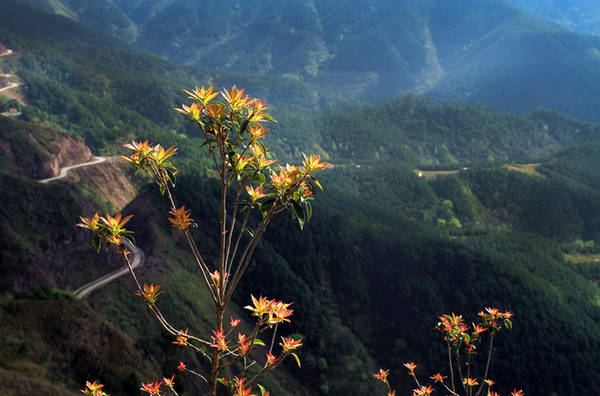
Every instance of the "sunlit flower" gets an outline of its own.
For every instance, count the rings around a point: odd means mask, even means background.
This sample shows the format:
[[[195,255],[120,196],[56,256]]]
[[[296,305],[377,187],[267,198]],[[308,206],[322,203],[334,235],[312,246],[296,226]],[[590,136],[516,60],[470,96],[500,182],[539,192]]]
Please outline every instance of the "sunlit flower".
[[[254,296],[250,295],[254,306],[249,305],[244,308],[253,311],[253,316],[257,316],[261,317],[269,312],[272,302],[265,297],[261,297],[257,300]]]
[[[143,292],[137,291],[136,293],[137,295],[141,295],[146,301],[152,304],[156,302],[158,295],[162,293],[158,290],[162,287],[159,285],[156,286],[153,284],[148,285],[144,283],[143,288]]]
[[[213,336],[210,337],[213,339],[213,344],[211,344],[211,346],[218,349],[222,351],[226,351],[227,349],[227,343],[225,335],[223,330],[217,331],[213,331]]]
[[[231,328],[233,328],[237,326],[242,321],[239,319],[234,319],[232,316],[230,319],[230,324]]]
[[[159,395],[160,393],[160,388],[162,384],[162,382],[156,381],[153,383],[142,383],[142,388],[139,389],[150,394],[151,395]]]
[[[268,322],[271,324],[282,322],[289,322],[291,321],[287,318],[293,314],[293,310],[287,308],[292,304],[290,303],[284,303],[280,301],[272,301],[270,309],[268,313],[269,317]]]
[[[434,388],[429,385],[427,386],[422,386],[418,389],[414,389],[413,391],[413,395],[416,396],[422,396],[431,395],[431,394],[434,390]]]
[[[264,190],[262,186],[259,186],[255,188],[249,185],[247,186],[246,187],[247,193],[248,193],[253,203],[257,201],[257,200],[266,196],[267,194],[265,190]]]
[[[463,380],[463,384],[464,384],[470,387],[478,385],[478,384],[477,380],[473,378],[468,377]]]
[[[303,164],[305,168],[305,172],[307,173],[311,173],[313,171],[322,169],[328,166],[330,164],[326,162],[320,162],[320,157],[321,156],[312,154],[311,153],[309,157],[307,157],[303,154],[304,157]]]
[[[187,366],[181,361],[180,361],[178,366],[177,369],[182,372],[185,371]]]
[[[474,334],[478,336],[479,335],[484,332],[488,330],[488,328],[479,326],[480,325],[473,325]]]
[[[387,383],[387,378],[389,374],[389,368],[388,370],[380,369],[378,373],[373,374],[375,378],[385,383]]]
[[[302,339],[296,340],[290,337],[281,337],[282,341],[279,345],[283,346],[282,347],[284,352],[288,352],[296,349],[303,345],[301,341],[302,341]]]
[[[97,212],[91,217],[93,218],[89,219],[85,217],[80,216],[80,220],[83,222],[76,225],[80,227],[89,229],[95,232],[99,230],[100,226],[99,224],[100,218],[99,214]]]
[[[174,375],[170,378],[163,377],[163,381],[166,386],[170,388],[172,388],[174,385],[174,379],[175,375]]]
[[[444,382],[442,381],[448,377],[446,376],[442,376],[441,373],[437,373],[429,377],[436,382]]]
[[[267,360],[267,365],[270,365],[274,363],[278,359],[270,352],[266,354]]]
[[[243,355],[247,354],[250,348],[250,345],[244,334],[240,333],[238,333],[238,339],[240,351],[242,355]]]
[[[193,223],[193,219],[190,218],[191,210],[186,210],[184,205],[177,209],[172,209],[168,212],[174,216],[167,219],[171,222],[172,226],[182,231],[184,231]]]
[[[88,381],[86,381],[86,388],[80,391],[83,393],[87,395],[96,396],[110,396],[101,390],[103,389],[101,389],[104,385],[95,381],[92,384]]]
[[[254,396],[256,395],[249,393],[252,391],[252,387],[245,388],[243,385],[244,381],[245,383],[246,378],[242,378],[240,379],[236,377],[237,385],[235,389],[236,391],[234,395],[235,396]]]
[[[409,370],[409,374],[414,376],[414,369],[418,366],[413,362],[409,362],[411,363],[404,363],[403,365]]]
[[[516,388],[511,392],[511,396],[523,396],[526,394],[522,391],[524,390],[518,390],[517,392]]]
[[[187,345],[188,335],[189,328],[188,330],[187,327],[185,331],[181,331],[180,329],[179,333],[176,338],[176,341],[173,341],[172,343],[177,345],[181,345],[183,346]]]

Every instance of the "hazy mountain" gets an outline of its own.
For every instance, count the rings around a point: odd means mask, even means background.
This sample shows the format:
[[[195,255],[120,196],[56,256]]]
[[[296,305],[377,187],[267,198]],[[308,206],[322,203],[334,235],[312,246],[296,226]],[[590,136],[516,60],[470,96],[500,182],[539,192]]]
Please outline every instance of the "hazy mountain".
[[[246,73],[275,75],[317,84],[317,91],[334,92],[344,97],[372,101],[388,100],[407,92],[423,93],[437,98],[491,105],[507,111],[524,112],[540,106],[556,109],[581,118],[599,120],[597,109],[600,102],[600,39],[578,34],[537,18],[502,0],[479,1],[471,0],[444,1],[396,0],[375,1],[367,0],[278,1],[266,0],[239,1],[235,0],[206,1],[186,0],[158,1],[154,0],[89,2],[57,1],[27,0],[31,3],[44,4],[46,8],[69,15],[91,26],[114,33],[119,20],[126,31],[135,31],[134,35],[120,34],[125,39],[135,36],[134,45],[181,63]]]
[[[541,18],[543,18],[577,32],[596,35],[600,35],[600,3],[594,0],[507,0]]]

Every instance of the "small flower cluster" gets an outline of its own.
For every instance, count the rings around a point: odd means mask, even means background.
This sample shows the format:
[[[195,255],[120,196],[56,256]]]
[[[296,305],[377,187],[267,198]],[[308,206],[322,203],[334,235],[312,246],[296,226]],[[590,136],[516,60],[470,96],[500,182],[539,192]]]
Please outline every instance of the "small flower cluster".
[[[88,218],[80,216],[81,223],[78,223],[77,226],[91,230],[94,233],[92,237],[92,244],[98,253],[101,245],[101,240],[116,246],[122,246],[123,238],[132,243],[132,232],[124,228],[124,226],[134,215],[130,215],[123,218],[120,212],[113,217],[107,214],[106,217],[102,217],[96,212],[92,218]]]
[[[175,374],[170,378],[163,377],[162,381],[157,381],[146,383],[142,383],[140,390],[152,396],[158,396],[163,395],[161,388],[164,385],[169,389],[171,393],[177,395],[177,393],[174,389],[174,382]]]
[[[245,188],[250,198],[246,205],[251,208],[257,206],[265,216],[272,210],[281,206],[291,210],[294,218],[298,219],[301,228],[310,218],[312,212],[308,201],[314,192],[315,187],[322,188],[312,173],[327,167],[329,163],[321,162],[319,155],[304,156],[303,166],[299,167],[287,164],[280,167],[278,172],[271,171],[270,166],[277,161],[269,158],[268,149],[261,141],[269,130],[264,128],[263,121],[276,121],[266,112],[269,108],[264,101],[244,95],[244,89],[238,89],[234,86],[230,89],[215,93],[213,85],[207,88],[203,86],[190,91],[185,91],[193,102],[190,106],[184,104],[175,110],[188,116],[188,121],[196,123],[203,132],[210,153],[220,152],[223,162],[219,165],[219,157],[214,156],[218,171],[223,175],[228,174],[228,181],[235,180]],[[263,172],[267,172],[269,179],[268,184]],[[220,95],[223,101],[214,100]]]
[[[477,314],[481,319],[481,323],[468,326],[461,315],[451,314],[441,315],[435,329],[443,333],[446,342],[448,346],[448,354],[450,383],[447,383],[448,376],[437,373],[428,377],[433,381],[443,387],[445,392],[458,396],[460,391],[455,385],[455,370],[459,374],[459,382],[466,395],[478,396],[487,385],[487,396],[501,396],[496,392],[492,392],[491,387],[496,383],[492,380],[487,378],[490,362],[494,336],[498,332],[504,327],[511,329],[513,324],[510,319],[513,315],[510,311],[502,312],[496,308],[486,308]],[[485,371],[481,384],[477,378],[471,376],[471,359],[477,344],[481,342],[481,338],[484,333],[490,334],[488,349],[487,361],[485,365]],[[426,396],[432,394],[435,389],[430,385],[421,385],[415,373],[417,366],[414,362],[403,363],[418,387],[413,390],[412,396]],[[387,396],[395,396],[395,390],[392,390],[388,380],[389,370],[380,369],[378,373],[373,374],[375,378],[384,383],[388,389]],[[463,346],[467,353],[467,358],[462,368],[460,357]],[[514,389],[510,396],[524,396],[524,391]],[[459,366],[455,368],[455,359]],[[456,355],[453,360],[452,354]]]
[[[493,334],[501,330],[503,326],[509,329],[513,328],[510,319],[513,315],[509,311],[501,312],[496,308],[485,308],[484,311],[479,312],[478,316],[483,320],[478,324],[467,325],[463,320],[462,315],[446,314],[440,316],[436,329],[444,334],[444,339],[448,342],[456,349],[463,344],[466,346],[468,352],[474,352],[476,347],[475,343],[481,340],[481,334],[489,330]]]
[[[129,156],[120,156],[124,159],[132,163],[136,171],[141,170],[151,177],[159,186],[162,193],[166,189],[169,183],[174,185],[175,181],[175,176],[179,171],[169,159],[176,154],[176,147],[164,148],[159,144],[154,145],[149,143],[149,141],[141,142],[135,142],[123,145],[134,152]]]

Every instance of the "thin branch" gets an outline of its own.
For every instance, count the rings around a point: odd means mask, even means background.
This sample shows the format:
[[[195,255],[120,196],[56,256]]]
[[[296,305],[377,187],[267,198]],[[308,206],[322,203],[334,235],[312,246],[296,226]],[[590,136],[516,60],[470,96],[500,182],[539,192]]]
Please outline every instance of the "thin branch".
[[[490,340],[488,353],[487,360],[484,372],[483,380],[477,392],[476,392],[475,396],[479,396],[483,389],[486,378],[487,379],[489,367],[490,366],[494,336],[496,334],[492,333],[490,335]]]

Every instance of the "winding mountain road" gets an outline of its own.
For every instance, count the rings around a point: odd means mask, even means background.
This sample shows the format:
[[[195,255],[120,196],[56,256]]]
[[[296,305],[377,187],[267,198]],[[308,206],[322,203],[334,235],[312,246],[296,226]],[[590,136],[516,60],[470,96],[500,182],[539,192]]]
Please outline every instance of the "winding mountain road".
[[[13,83],[9,83],[7,86],[0,88],[0,92],[1,92],[18,87],[22,85],[23,84]],[[15,51],[8,49],[4,53],[0,54],[0,57],[5,56],[11,55]],[[0,72],[0,77],[14,77],[14,75],[12,74],[1,74]]]
[[[64,178],[67,176],[68,171],[78,168],[97,164],[106,161],[107,158],[99,156],[100,157],[93,157],[96,158],[92,161],[84,163],[69,166],[61,168],[59,175],[50,178],[44,179],[39,180],[39,182],[44,184]]]
[[[126,266],[120,269],[107,274],[75,290],[74,293],[80,298],[85,298],[94,291],[117,278],[128,273],[129,270]],[[127,248],[132,252],[133,258],[131,265],[133,269],[139,266],[143,265],[144,259],[143,251],[139,248],[133,245],[127,240],[123,239],[123,242]]]
[[[129,272],[128,267],[124,267],[107,274],[74,290],[75,295],[80,298],[85,298],[94,291],[119,277],[123,276]],[[41,183],[46,184],[50,182],[65,178],[70,170],[82,167],[95,165],[103,162],[107,160],[107,158],[98,156],[93,161],[69,166],[61,168],[60,175],[46,179],[38,180]],[[144,264],[144,254],[141,249],[133,245],[127,240],[123,239],[123,242],[127,248],[131,251],[133,258],[131,261],[131,266],[133,269]]]

